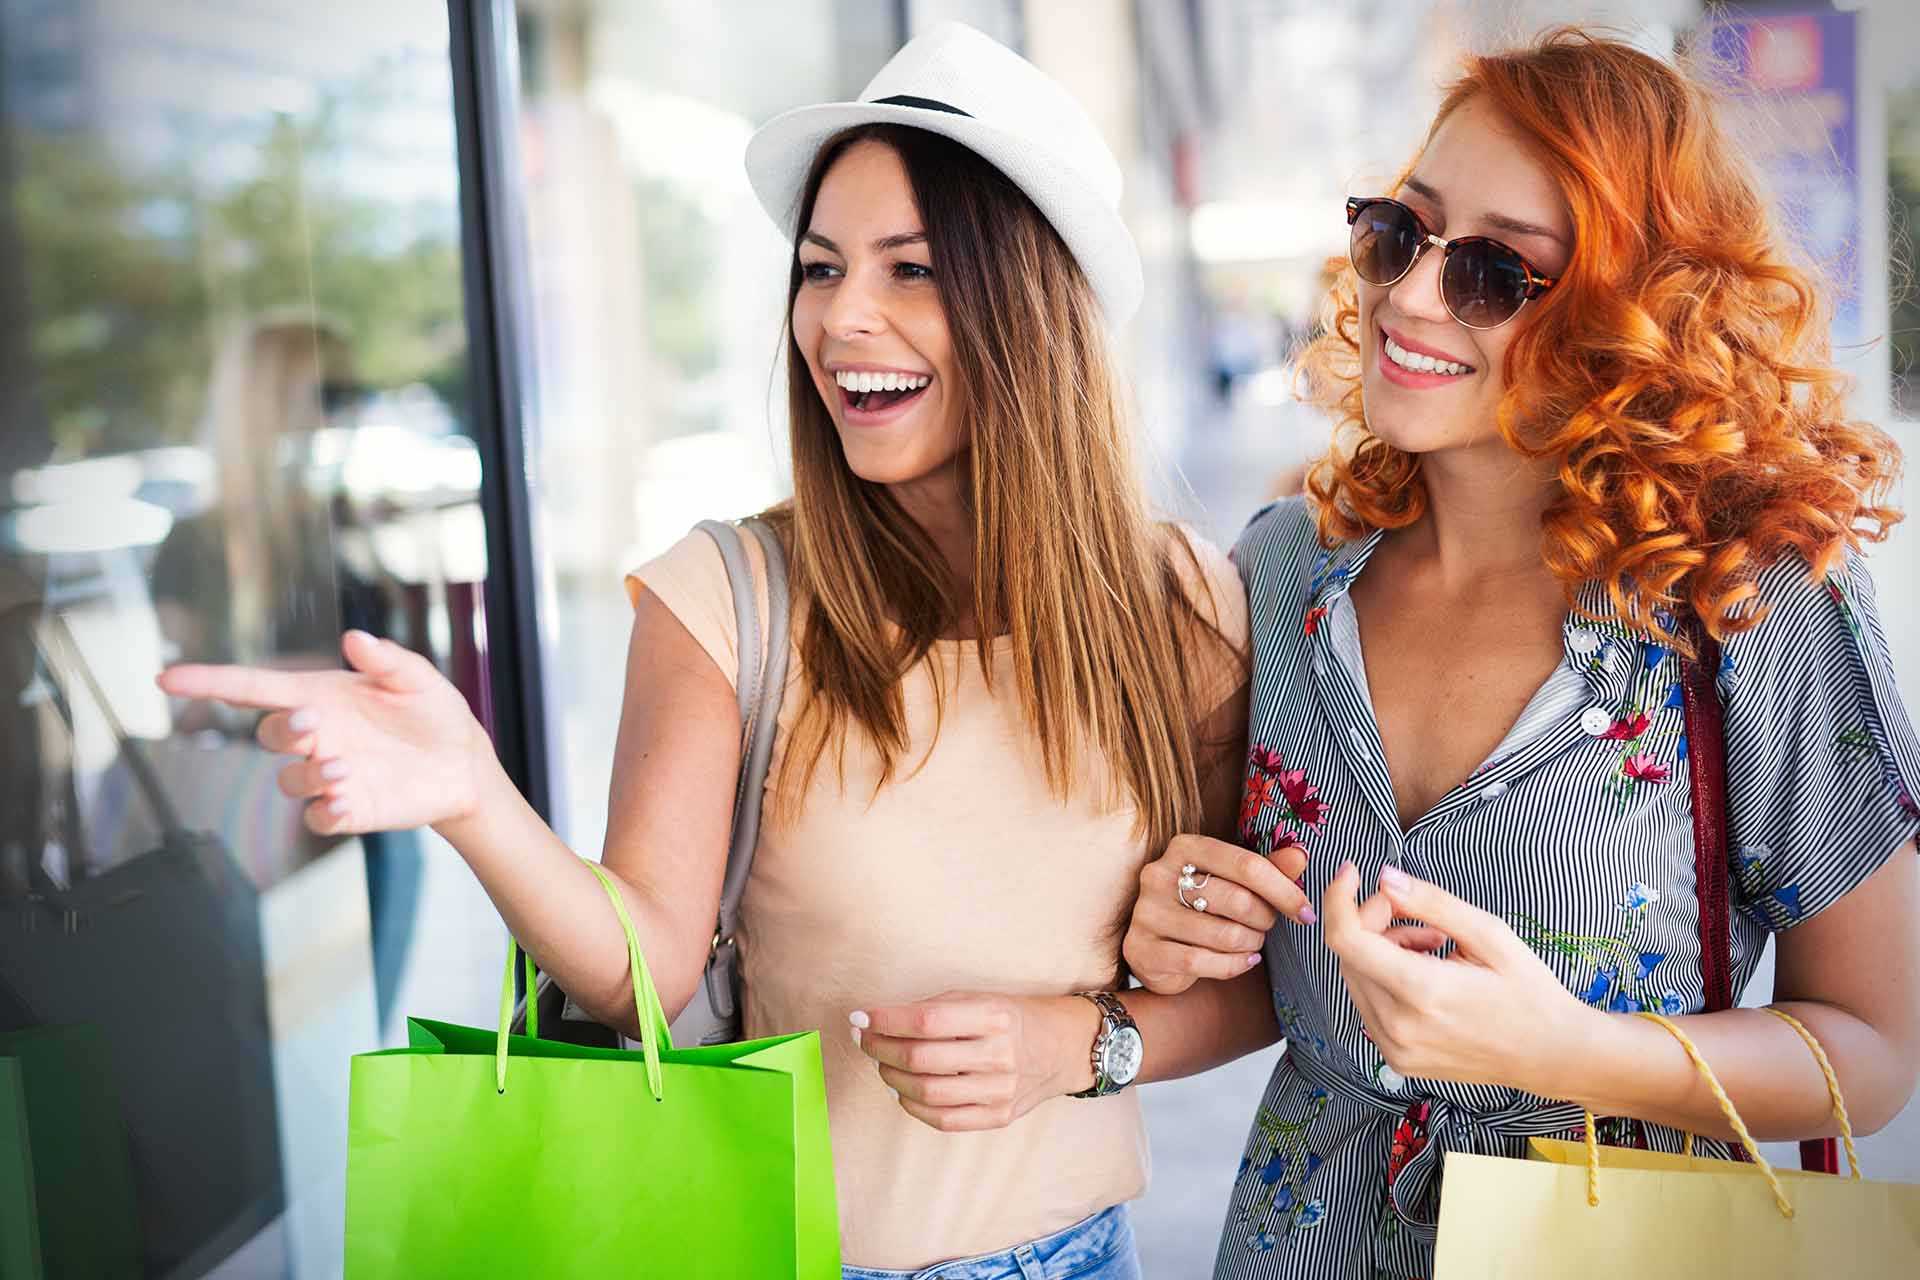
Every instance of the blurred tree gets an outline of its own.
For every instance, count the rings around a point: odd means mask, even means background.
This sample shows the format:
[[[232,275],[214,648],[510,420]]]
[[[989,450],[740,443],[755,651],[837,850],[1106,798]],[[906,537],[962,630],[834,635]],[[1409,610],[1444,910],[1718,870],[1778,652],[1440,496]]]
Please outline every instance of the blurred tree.
[[[198,186],[184,165],[136,167],[94,137],[14,131],[16,173],[11,195],[23,257],[30,351],[57,458],[69,459],[194,440],[200,433],[214,335],[222,322],[274,310],[310,308],[345,327],[360,380],[381,389],[426,382],[464,419],[466,406],[466,340],[457,221],[419,218],[423,229],[395,234],[409,211],[318,177],[338,170],[355,140],[344,135],[330,103],[302,119],[277,115],[254,142],[251,174],[217,189]],[[342,89],[331,102],[351,100],[359,86]]]
[[[1892,401],[1896,417],[1909,420],[1920,418],[1920,289],[1916,289],[1916,271],[1920,269],[1920,185],[1920,84],[1889,94],[1888,107],[1889,171],[1889,246],[1893,295],[1890,310]]]

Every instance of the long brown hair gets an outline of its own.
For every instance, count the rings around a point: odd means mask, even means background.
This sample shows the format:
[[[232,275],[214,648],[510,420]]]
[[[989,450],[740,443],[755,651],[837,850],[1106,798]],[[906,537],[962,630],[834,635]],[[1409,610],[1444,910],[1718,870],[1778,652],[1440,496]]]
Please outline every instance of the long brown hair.
[[[1755,584],[1758,571],[1793,550],[1824,574],[1845,551],[1882,539],[1901,514],[1889,504],[1901,457],[1887,433],[1846,413],[1847,380],[1830,359],[1826,307],[1812,277],[1792,260],[1740,152],[1716,119],[1715,104],[1702,83],[1628,45],[1567,26],[1513,52],[1473,57],[1447,94],[1428,137],[1465,102],[1483,98],[1538,150],[1572,211],[1576,251],[1562,279],[1509,350],[1499,428],[1516,452],[1554,463],[1562,490],[1544,516],[1542,554],[1573,602],[1583,581],[1605,582],[1618,620],[1664,634],[1656,608],[1692,612],[1717,635],[1750,629],[1766,615]],[[1410,524],[1426,509],[1419,461],[1367,432],[1360,398],[1358,309],[1352,269],[1343,264],[1331,300],[1330,323],[1301,359],[1315,398],[1342,419],[1343,441],[1310,477],[1323,542]]]
[[[915,196],[952,342],[956,386],[947,389],[964,428],[958,478],[973,522],[973,600],[981,672],[991,686],[993,637],[1010,635],[1014,686],[1023,714],[1038,736],[1048,782],[1058,796],[1072,790],[1085,752],[1098,752],[1135,806],[1137,828],[1154,849],[1201,820],[1189,646],[1198,635],[1219,640],[1210,625],[1197,626],[1176,556],[1193,556],[1181,533],[1149,517],[1097,300],[1067,246],[1022,192],[973,151],[936,134],[905,127],[872,124],[842,132],[821,147],[802,191],[795,238],[807,230],[821,183],[836,160],[858,142],[878,141],[898,153]],[[895,777],[908,748],[901,682],[963,614],[952,572],[932,542],[887,489],[853,474],[791,329],[791,312],[803,278],[796,253],[789,285],[788,364],[795,497],[772,515],[790,547],[802,674],[809,694],[788,743],[775,810],[790,813],[830,751],[843,778],[848,730],[865,733],[882,757],[881,785]],[[928,663],[938,690],[942,663]]]

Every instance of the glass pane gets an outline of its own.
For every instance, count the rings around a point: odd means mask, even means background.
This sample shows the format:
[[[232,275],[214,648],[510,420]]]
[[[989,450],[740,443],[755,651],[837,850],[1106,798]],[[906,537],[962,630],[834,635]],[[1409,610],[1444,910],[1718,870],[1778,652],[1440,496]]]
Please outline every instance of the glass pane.
[[[47,1275],[337,1274],[343,1205],[348,1057],[399,1033],[398,1010],[484,1020],[497,988],[499,925],[454,854],[422,831],[349,839],[312,837],[275,784],[279,763],[251,742],[254,715],[166,700],[152,678],[169,661],[235,661],[279,667],[337,666],[340,629],[359,625],[427,653],[477,700],[486,680],[478,590],[486,575],[478,454],[471,441],[458,193],[446,8],[432,1],[141,5],[0,0],[5,119],[0,122],[0,372],[0,1102],[0,1113],[24,1107],[32,1142],[0,1138],[0,1181],[32,1179],[33,1201],[0,1196],[0,1240],[19,1240],[29,1202]]]
[[[626,570],[663,550],[703,518],[750,514],[784,495],[785,420],[781,333],[789,251],[749,189],[741,158],[752,129],[780,111],[813,102],[852,98],[897,46],[889,7],[836,0],[750,0],[730,5],[724,25],[696,0],[649,0],[617,6],[521,5],[524,183],[540,368],[535,502],[558,608],[546,630],[566,642],[549,656],[556,824],[577,850],[596,855],[604,837],[608,780],[631,613],[619,581]]]

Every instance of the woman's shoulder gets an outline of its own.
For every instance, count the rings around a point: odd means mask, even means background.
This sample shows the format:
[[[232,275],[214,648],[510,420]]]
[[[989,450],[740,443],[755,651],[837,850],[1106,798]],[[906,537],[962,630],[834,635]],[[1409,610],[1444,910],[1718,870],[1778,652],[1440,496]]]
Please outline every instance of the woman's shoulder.
[[[1244,590],[1231,558],[1195,527],[1186,523],[1169,521],[1162,527],[1167,535],[1168,557],[1188,606],[1211,626],[1233,640],[1243,640],[1246,632]]]
[[[1298,574],[1323,553],[1318,538],[1318,527],[1310,500],[1306,495],[1294,495],[1268,504],[1251,517],[1235,545],[1232,556],[1242,578],[1251,583]]]
[[[665,606],[703,648],[731,683],[736,680],[739,657],[739,612],[727,563],[713,534],[697,526],[666,549],[626,572],[623,582],[631,603],[637,608],[644,595],[651,595]],[[763,549],[757,538],[743,531],[740,539],[754,582],[758,618],[766,619],[768,603],[766,571]]]
[[[727,570],[719,548],[712,536],[696,527],[663,550],[636,564],[624,573],[624,584],[630,600],[637,605],[640,597],[645,591],[668,585],[708,596],[727,587]]]
[[[1753,578],[1754,595],[1729,615],[1736,620],[1759,619],[1728,634],[1721,647],[1738,673],[1747,677],[1739,684],[1798,682],[1814,667],[1892,666],[1887,637],[1882,623],[1873,574],[1863,556],[1849,552],[1822,574],[1798,551],[1786,550]]]
[[[1746,910],[1771,928],[1791,928],[1850,892],[1920,829],[1920,743],[1898,687],[1870,571],[1863,556],[1849,554],[1822,574],[1798,554],[1785,554],[1754,577],[1755,597],[1742,605],[1743,619],[1758,618],[1724,639],[1721,674],[1727,754],[1728,827],[1739,846],[1735,864]]]

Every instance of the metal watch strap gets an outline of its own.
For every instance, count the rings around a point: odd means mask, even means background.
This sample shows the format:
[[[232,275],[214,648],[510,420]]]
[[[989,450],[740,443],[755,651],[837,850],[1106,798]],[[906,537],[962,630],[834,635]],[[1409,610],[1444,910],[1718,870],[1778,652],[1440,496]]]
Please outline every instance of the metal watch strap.
[[[1114,1084],[1106,1074],[1103,1065],[1104,1051],[1109,1040],[1116,1032],[1124,1028],[1137,1028],[1137,1024],[1114,993],[1102,991],[1088,991],[1075,993],[1094,1004],[1102,1016],[1101,1028],[1094,1041],[1089,1055],[1095,1081],[1089,1089],[1068,1095],[1077,1098],[1093,1098],[1110,1096],[1126,1086]]]

